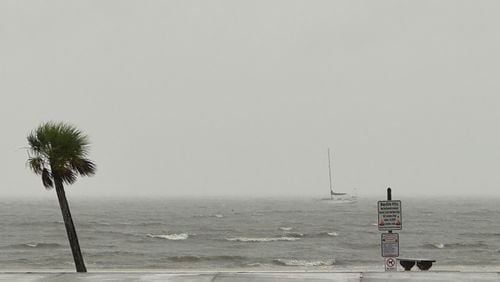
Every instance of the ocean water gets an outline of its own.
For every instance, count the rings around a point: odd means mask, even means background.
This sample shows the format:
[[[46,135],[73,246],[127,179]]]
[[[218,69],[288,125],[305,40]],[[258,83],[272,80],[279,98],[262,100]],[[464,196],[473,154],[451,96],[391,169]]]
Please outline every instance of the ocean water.
[[[384,199],[362,198],[354,203],[337,204],[316,199],[188,199],[70,199],[70,204],[84,257],[89,271],[123,270],[198,270],[293,271],[297,270],[320,271],[383,271],[380,243],[381,232],[377,230],[377,200]],[[396,232],[400,234],[400,257],[432,258],[438,260],[431,270],[500,270],[500,199],[478,199],[456,198],[447,199],[409,198],[402,199],[403,219],[403,230]],[[73,261],[55,194],[53,199],[2,199],[0,206],[0,271],[47,270],[73,270]]]

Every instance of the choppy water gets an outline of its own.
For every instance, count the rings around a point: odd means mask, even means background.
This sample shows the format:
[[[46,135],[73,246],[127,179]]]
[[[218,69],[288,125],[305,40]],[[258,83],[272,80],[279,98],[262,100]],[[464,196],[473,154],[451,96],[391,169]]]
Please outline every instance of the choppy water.
[[[380,233],[377,229],[376,199],[372,198],[349,204],[336,204],[313,199],[175,199],[119,200],[69,199],[85,260],[89,270],[177,270],[181,269],[233,270],[383,270],[380,249]],[[403,210],[403,229],[400,233],[400,257],[429,257],[439,261],[432,269],[500,269],[500,199],[401,199]],[[73,263],[55,194],[53,199],[33,200],[0,200],[0,270],[20,270],[73,269]]]

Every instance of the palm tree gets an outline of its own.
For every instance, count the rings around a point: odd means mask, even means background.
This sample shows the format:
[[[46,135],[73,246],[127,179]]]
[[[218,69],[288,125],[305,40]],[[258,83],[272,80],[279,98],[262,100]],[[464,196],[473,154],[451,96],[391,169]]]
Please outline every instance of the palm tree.
[[[78,176],[90,176],[94,175],[96,168],[95,164],[87,158],[89,141],[86,135],[84,135],[75,127],[62,122],[48,122],[41,125],[29,134],[27,138],[29,144],[28,153],[29,154],[28,165],[34,173],[41,176],[44,187],[48,190],[55,187],[65,226],[68,238],[71,248],[77,272],[86,272],[86,269],[67,200],[63,184],[72,184],[76,181]]]

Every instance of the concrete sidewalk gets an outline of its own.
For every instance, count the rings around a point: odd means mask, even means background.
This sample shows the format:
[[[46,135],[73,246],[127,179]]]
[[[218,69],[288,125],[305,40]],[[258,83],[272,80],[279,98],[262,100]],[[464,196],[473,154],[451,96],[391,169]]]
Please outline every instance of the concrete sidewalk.
[[[377,282],[394,281],[415,282],[419,281],[432,282],[440,281],[445,282],[500,282],[500,274],[496,272],[396,272],[392,273],[376,272],[337,272],[333,273],[321,272],[209,272],[186,272],[182,273],[154,272],[100,272],[80,274],[74,273],[13,273],[0,273],[0,282],[16,282],[20,281],[37,282],[45,281],[56,282],[70,282],[74,281],[83,282],[145,281],[191,282],[271,282],[288,281],[297,282],[301,281],[310,282],[328,282],[332,281],[347,282]]]

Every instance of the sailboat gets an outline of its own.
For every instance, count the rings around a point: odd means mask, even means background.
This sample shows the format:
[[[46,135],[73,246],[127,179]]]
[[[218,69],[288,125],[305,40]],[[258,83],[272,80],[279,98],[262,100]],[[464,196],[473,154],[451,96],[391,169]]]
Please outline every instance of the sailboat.
[[[322,200],[326,200],[337,203],[349,203],[354,202],[356,201],[356,197],[343,192],[335,192],[333,188],[332,172],[331,165],[331,159],[330,148],[328,148],[328,158],[329,178],[330,198],[326,198]]]

